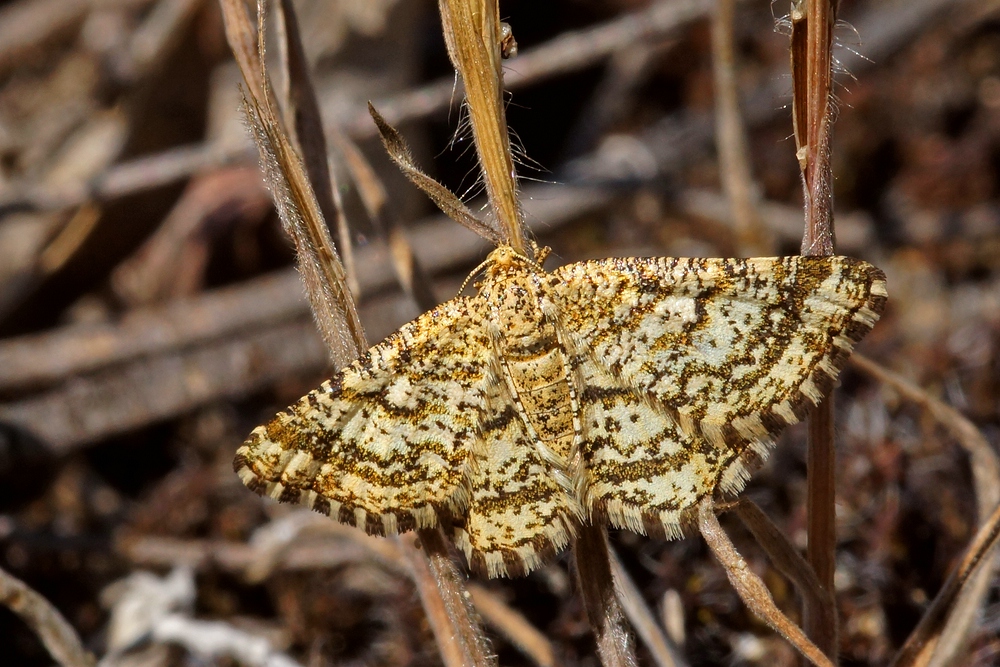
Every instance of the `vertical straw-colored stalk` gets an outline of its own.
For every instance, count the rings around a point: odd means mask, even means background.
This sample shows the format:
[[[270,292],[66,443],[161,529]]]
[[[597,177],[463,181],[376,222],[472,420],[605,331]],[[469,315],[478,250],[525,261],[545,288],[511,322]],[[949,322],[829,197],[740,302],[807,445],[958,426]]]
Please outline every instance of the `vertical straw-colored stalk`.
[[[761,222],[757,206],[759,197],[752,176],[746,131],[740,111],[736,74],[734,29],[736,4],[735,0],[717,0],[712,22],[713,71],[715,98],[716,141],[722,185],[732,210],[739,254],[746,256],[770,255],[772,244]]]
[[[791,8],[791,66],[793,85],[793,119],[798,159],[802,173],[804,192],[805,228],[801,253],[810,256],[828,256],[834,253],[832,170],[830,158],[830,144],[832,125],[832,55],[833,33],[838,5],[838,0],[793,0]],[[832,600],[835,565],[835,454],[833,434],[833,400],[832,395],[810,413],[808,426],[807,489],[808,537],[807,559],[815,571],[820,584]],[[817,608],[807,605],[804,622],[807,635],[835,662],[838,648],[836,604]]]
[[[517,193],[517,183],[504,110],[502,60],[501,48],[503,40],[497,0],[438,0],[449,55],[464,84],[474,138],[490,203],[497,221],[504,230],[507,242],[520,253],[530,257],[523,226],[523,215]]]
[[[299,264],[315,316],[337,366],[344,366],[368,347],[347,282],[346,273],[333,246],[312,181],[330,189],[330,172],[325,167],[325,139],[321,137],[315,93],[308,79],[292,3],[282,3],[287,75],[292,79],[286,89],[286,109],[311,116],[312,123],[294,125],[275,113],[277,106],[264,64],[263,33],[264,0],[258,0],[258,26],[252,24],[242,0],[221,0],[228,40],[247,84],[245,109],[284,228],[295,240]],[[447,667],[465,667],[494,664],[487,643],[470,604],[463,577],[452,561],[440,530],[419,530],[424,553],[407,549],[414,573],[414,580]],[[310,139],[308,146],[316,164],[323,159],[322,167],[308,171],[287,127],[295,126],[302,140]]]
[[[502,33],[497,0],[439,0],[445,38],[450,56],[463,81],[476,146],[491,206],[509,244],[520,253],[531,258],[533,254],[525,239],[522,213],[517,195],[517,184],[504,111],[502,69],[501,65],[503,44],[512,41]],[[615,592],[604,526],[586,524],[580,527],[574,553],[580,591],[594,632],[601,661],[607,667],[629,667],[636,664],[634,651],[624,615]]]

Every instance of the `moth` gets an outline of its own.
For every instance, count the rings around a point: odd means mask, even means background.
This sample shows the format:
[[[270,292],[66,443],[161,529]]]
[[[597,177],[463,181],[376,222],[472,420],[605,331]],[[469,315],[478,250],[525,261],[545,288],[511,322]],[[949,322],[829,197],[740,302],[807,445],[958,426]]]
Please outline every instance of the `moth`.
[[[798,421],[831,390],[852,349],[875,324],[887,299],[884,273],[866,262],[845,257],[724,259],[616,258],[569,264],[550,273],[508,246],[499,246],[469,278],[482,274],[475,296],[459,296],[414,319],[268,423],[255,429],[235,456],[234,469],[249,488],[280,501],[299,503],[377,536],[419,528],[443,527],[473,567],[491,577],[527,574],[567,546],[582,522],[603,522],[643,534],[679,537],[694,519],[698,502],[707,495],[738,494],[784,427]]]

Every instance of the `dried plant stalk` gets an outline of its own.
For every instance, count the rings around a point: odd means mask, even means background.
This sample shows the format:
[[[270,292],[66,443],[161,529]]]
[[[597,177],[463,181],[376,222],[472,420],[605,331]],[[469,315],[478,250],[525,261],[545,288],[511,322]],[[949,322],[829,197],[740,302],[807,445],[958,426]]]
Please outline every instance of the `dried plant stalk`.
[[[468,588],[473,603],[486,622],[500,632],[538,667],[553,667],[557,664],[553,644],[520,613],[507,605],[497,596],[484,587],[471,582]]]
[[[634,653],[634,647],[615,591],[610,562],[606,531],[603,526],[587,523],[580,528],[573,548],[578,584],[590,624],[594,632],[599,656],[604,667],[634,667],[637,663]]]
[[[305,168],[281,121],[273,113],[270,84],[263,68],[263,6],[258,4],[258,51],[252,50],[253,28],[241,0],[222,0],[228,38],[250,92],[249,98],[244,97],[245,109],[283,225],[295,242],[313,313],[336,364],[343,367],[368,347],[347,282],[345,271],[337,255]],[[450,560],[440,531],[424,530],[419,534],[429,559],[422,567],[415,565],[415,572],[430,571],[431,577],[414,576],[425,608],[435,628],[439,646],[449,666],[489,664],[485,638],[477,622],[473,620],[462,577]],[[288,96],[297,100],[298,119],[315,99],[308,86],[299,82],[297,94]],[[291,57],[298,42],[297,28],[291,8],[286,7],[285,29]],[[304,59],[299,51],[298,67],[289,69],[290,76],[305,78]],[[316,122],[297,125],[315,141]],[[319,168],[312,174],[318,178],[329,178],[329,171]],[[413,563],[422,562],[423,555],[413,554]],[[325,162],[325,139],[322,156]]]
[[[755,539],[765,550],[777,569],[795,584],[806,603],[806,607],[821,613],[827,610],[835,610],[835,604],[831,593],[822,587],[814,571],[780,530],[754,502],[743,497],[735,503],[735,509],[742,522],[749,528]]]
[[[836,20],[838,0],[792,0],[790,15],[791,25],[791,67],[793,86],[793,126],[799,164],[803,177],[806,227],[801,254],[809,256],[828,256],[834,254],[834,238],[832,214],[832,169],[830,159],[830,144],[833,120],[832,109],[832,63],[833,31]]]
[[[495,665],[496,661],[471,603],[471,597],[465,587],[465,578],[452,559],[444,535],[440,529],[419,529],[416,536],[425,554],[412,549],[405,550],[410,560],[415,583],[430,621],[446,667],[473,667]]]
[[[332,223],[336,230],[348,284],[353,294],[360,292],[354,255],[348,223],[343,209],[335,174],[329,167],[327,145],[319,102],[308,71],[308,64],[293,3],[289,0],[280,0],[277,6],[277,30],[282,76],[282,100],[285,125],[291,135],[291,140],[301,154],[320,209],[327,223]]]
[[[388,197],[383,184],[359,148],[345,135],[335,130],[333,138],[353,181],[368,216],[378,235],[386,239],[389,247],[394,272],[400,285],[422,310],[429,310],[439,303],[431,284],[430,276],[426,273],[397,217],[388,211]]]
[[[769,592],[759,577],[750,570],[746,562],[737,551],[729,538],[721,527],[716,516],[714,502],[711,496],[707,496],[699,505],[698,520],[700,532],[725,570],[729,580],[743,601],[754,614],[787,640],[809,660],[822,667],[832,667],[833,663],[806,636],[801,629],[789,620],[776,606]]]
[[[475,142],[491,206],[497,220],[505,231],[506,242],[523,255],[531,257],[523,229],[523,215],[517,192],[517,184],[504,110],[501,44],[502,40],[498,0],[438,0],[449,55],[464,84]]]
[[[52,658],[63,667],[93,667],[95,661],[92,655],[84,649],[82,642],[74,629],[50,602],[19,579],[0,568],[0,603],[22,618],[27,625],[36,633]]]
[[[626,615],[652,656],[657,667],[686,667],[687,664],[667,637],[643,599],[641,592],[628,574],[614,550],[610,548],[612,573],[619,600]]]
[[[740,111],[735,68],[735,40],[734,36],[735,0],[718,0],[712,26],[713,70],[715,89],[716,140],[723,186],[731,208],[740,253],[749,256],[771,256],[770,242],[757,210],[758,196],[752,177],[746,131]]]
[[[791,64],[793,87],[793,126],[804,189],[805,230],[801,248],[803,256],[830,256],[834,251],[832,196],[832,168],[830,160],[830,142],[833,119],[831,111],[833,30],[836,18],[838,0],[793,0],[790,13],[791,25]],[[829,593],[830,604],[821,610],[805,604],[804,623],[806,632],[826,654],[836,661],[838,646],[834,585],[836,538],[835,515],[835,457],[833,423],[833,397],[829,396],[809,414],[808,427],[807,484],[808,560],[815,571],[822,588]]]
[[[408,146],[398,131],[386,122],[370,102],[369,111],[378,129],[384,145],[390,157],[403,172],[405,176],[425,193],[448,217],[497,245],[503,242],[503,238],[497,231],[480,221],[462,201],[443,185],[424,173],[415,163]]]
[[[244,108],[259,151],[265,175],[285,230],[295,242],[300,268],[317,324],[336,366],[342,367],[360,355],[367,347],[363,329],[347,283],[345,271],[332,244],[327,226],[302,162],[281,120],[274,114],[270,84],[263,69],[262,50],[262,33],[257,33],[241,0],[221,0],[227,37],[248,88],[248,95],[244,95]]]

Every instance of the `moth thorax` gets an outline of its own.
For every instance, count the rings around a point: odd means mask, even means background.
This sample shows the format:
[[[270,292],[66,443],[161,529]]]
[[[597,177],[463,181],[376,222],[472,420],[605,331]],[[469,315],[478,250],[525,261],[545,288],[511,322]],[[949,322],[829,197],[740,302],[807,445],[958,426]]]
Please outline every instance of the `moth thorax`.
[[[548,348],[555,344],[556,336],[554,327],[543,314],[538,297],[528,278],[513,282],[498,293],[496,299],[496,310],[497,324],[503,336],[505,353],[513,356],[532,355],[542,349]]]

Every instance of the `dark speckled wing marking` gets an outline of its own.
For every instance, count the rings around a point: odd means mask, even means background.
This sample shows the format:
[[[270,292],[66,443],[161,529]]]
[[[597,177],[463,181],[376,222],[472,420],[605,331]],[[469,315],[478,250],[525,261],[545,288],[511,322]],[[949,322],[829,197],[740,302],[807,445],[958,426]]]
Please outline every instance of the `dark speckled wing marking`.
[[[829,392],[855,344],[871,329],[882,310],[887,296],[883,273],[868,263],[844,257],[818,258],[788,257],[753,259],[609,259],[569,265],[554,271],[550,285],[562,318],[561,325],[577,352],[576,373],[581,395],[584,506],[590,514],[606,515],[614,526],[678,535],[698,499],[718,488],[733,493],[742,489],[751,469],[767,455],[772,438],[785,426],[798,421]]]
[[[469,299],[458,298],[420,316],[400,329],[361,358],[269,422],[255,429],[237,453],[233,466],[247,487],[284,502],[297,502],[373,534],[392,534],[418,527],[436,527],[440,517],[462,515],[469,499],[470,455],[478,438],[478,422],[484,408],[484,380],[487,368],[481,360],[488,343],[476,310],[469,307]]]

